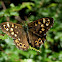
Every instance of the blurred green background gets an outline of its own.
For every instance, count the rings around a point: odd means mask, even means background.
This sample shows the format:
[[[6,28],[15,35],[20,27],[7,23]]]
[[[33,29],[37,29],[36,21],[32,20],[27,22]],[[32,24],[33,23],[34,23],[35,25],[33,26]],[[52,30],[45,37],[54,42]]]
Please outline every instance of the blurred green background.
[[[28,51],[24,51],[17,49],[13,42],[13,39],[6,35],[4,37],[0,36],[0,62],[62,62],[62,0],[0,0],[0,23],[7,21],[9,21],[15,23],[19,23],[19,24],[24,21],[27,22],[27,21],[31,22],[43,17],[52,17],[54,20],[54,24],[52,28],[47,32],[47,38],[44,44],[45,45],[43,45],[40,47],[41,53],[34,50],[29,49]],[[0,34],[3,34],[2,30],[0,28]]]

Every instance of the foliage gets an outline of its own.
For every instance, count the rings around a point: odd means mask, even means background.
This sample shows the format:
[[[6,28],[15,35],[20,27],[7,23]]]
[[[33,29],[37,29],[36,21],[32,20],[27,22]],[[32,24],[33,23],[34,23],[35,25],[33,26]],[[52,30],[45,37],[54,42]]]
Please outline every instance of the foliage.
[[[16,48],[13,42],[13,39],[11,38],[7,35],[3,36],[4,37],[0,36],[0,62],[31,62],[29,61],[34,62],[62,62],[62,20],[61,22],[62,18],[62,0],[29,0],[31,1],[27,0],[21,0],[19,1],[23,3],[22,4],[14,5],[15,1],[14,3],[9,3],[11,4],[7,6],[6,5],[7,9],[6,10],[0,9],[0,23],[7,21],[6,18],[9,17],[10,19],[10,23],[11,21],[17,23],[19,22],[14,18],[13,17],[21,15],[19,16],[24,20],[29,20],[29,22],[33,21],[34,19],[34,21],[40,18],[45,17],[52,17],[54,20],[54,24],[52,28],[48,31],[47,35],[47,39],[44,44],[45,45],[43,45],[40,47],[41,53],[34,50],[29,49],[28,51],[23,51]],[[2,7],[1,0],[0,2],[0,8]],[[0,29],[0,34],[4,34],[3,33]],[[26,15],[27,19],[23,17],[25,17]],[[30,2],[25,2],[28,1]],[[10,2],[10,0],[8,1]],[[5,2],[4,0],[3,2]],[[8,2],[7,4],[9,4]]]

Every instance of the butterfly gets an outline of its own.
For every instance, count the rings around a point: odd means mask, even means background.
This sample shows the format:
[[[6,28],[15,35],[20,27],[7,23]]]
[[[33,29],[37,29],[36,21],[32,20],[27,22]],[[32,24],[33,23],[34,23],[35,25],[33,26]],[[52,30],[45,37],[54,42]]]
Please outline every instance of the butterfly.
[[[46,33],[53,25],[53,21],[54,23],[53,18],[45,17],[47,18],[42,18],[27,24],[27,27],[29,28],[26,28],[27,32],[23,29],[25,29],[22,25],[10,22],[4,22],[0,24],[1,28],[2,31],[11,37],[12,37],[16,46],[17,47],[22,50],[28,50],[29,46],[30,45],[35,48],[36,48],[40,47],[41,43],[42,45],[46,39]]]

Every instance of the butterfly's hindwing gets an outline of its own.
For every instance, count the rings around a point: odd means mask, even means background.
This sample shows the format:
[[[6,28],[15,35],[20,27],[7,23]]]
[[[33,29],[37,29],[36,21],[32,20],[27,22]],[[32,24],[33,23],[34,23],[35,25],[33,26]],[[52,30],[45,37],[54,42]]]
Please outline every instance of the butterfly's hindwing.
[[[29,42],[33,48],[34,46],[35,48],[40,47],[41,43],[42,45],[46,39],[46,35],[44,35],[41,37],[42,36],[37,36],[37,35],[29,31],[28,33],[29,41]]]

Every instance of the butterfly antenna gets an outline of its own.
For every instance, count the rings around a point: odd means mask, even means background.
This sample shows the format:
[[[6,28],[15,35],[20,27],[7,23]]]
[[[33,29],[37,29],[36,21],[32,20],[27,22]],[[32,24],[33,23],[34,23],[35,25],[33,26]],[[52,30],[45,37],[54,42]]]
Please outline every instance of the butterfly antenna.
[[[34,48],[30,46],[28,47],[32,50],[34,50],[41,53],[41,51],[36,49],[37,48]]]

